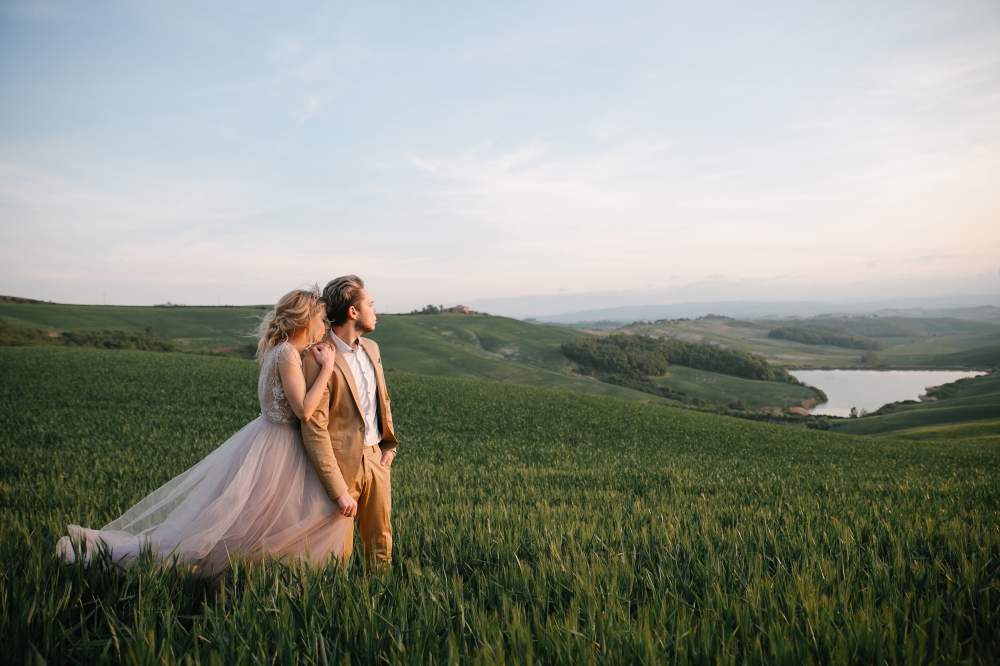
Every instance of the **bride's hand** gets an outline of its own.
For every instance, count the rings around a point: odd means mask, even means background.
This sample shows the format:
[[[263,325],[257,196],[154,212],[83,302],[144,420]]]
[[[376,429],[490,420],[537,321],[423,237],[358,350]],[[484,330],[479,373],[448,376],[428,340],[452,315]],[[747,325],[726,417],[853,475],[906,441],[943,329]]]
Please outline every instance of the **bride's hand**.
[[[318,362],[323,369],[330,367],[334,363],[336,355],[336,350],[330,346],[325,344],[320,344],[313,347],[313,352]]]

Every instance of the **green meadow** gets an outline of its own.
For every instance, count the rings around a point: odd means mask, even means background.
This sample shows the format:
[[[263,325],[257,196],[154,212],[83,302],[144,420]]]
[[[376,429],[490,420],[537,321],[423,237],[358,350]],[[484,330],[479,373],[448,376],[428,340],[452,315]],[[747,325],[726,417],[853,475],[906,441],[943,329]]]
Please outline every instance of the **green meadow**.
[[[197,461],[256,415],[256,364],[246,360],[171,353],[23,347],[0,350],[0,663],[256,664],[442,663],[614,664],[995,664],[1000,656],[1000,455],[995,442],[976,439],[902,441],[779,427],[634,401],[495,382],[391,373],[387,377],[402,445],[394,473],[394,561],[392,569],[366,578],[357,557],[346,569],[293,570],[276,563],[236,566],[221,590],[209,589],[180,570],[141,564],[122,575],[96,564],[88,569],[56,563],[52,549],[69,522],[100,527],[151,490]]]
[[[570,371],[570,363],[560,352],[560,344],[588,335],[582,331],[561,327],[535,325],[508,318],[483,315],[442,314],[425,316],[380,315],[376,330],[368,335],[379,344],[391,370],[440,377],[479,379],[635,399],[652,399],[649,394],[575,375]]]
[[[560,350],[560,344],[603,332],[533,324],[509,318],[485,315],[442,314],[438,315],[380,315],[377,330],[371,335],[392,359],[391,366],[401,372],[443,377],[474,378],[633,399],[665,401],[662,397],[580,376]],[[748,351],[793,371],[797,367],[983,367],[1000,365],[1000,323],[949,318],[884,317],[875,319],[815,319],[795,321],[795,325],[835,327],[856,335],[870,336],[886,345],[874,364],[862,362],[862,350],[774,339],[766,336],[772,328],[788,325],[788,321],[743,321],[724,318],[708,318],[672,323],[629,325],[624,331]],[[252,332],[264,311],[262,307],[136,307],[63,305],[0,297],[0,318],[26,328],[63,332],[77,330],[114,329],[142,331],[149,327],[182,350],[252,356]],[[754,409],[793,407],[811,399],[814,394],[797,386],[777,387],[684,368],[655,379],[660,385],[712,403],[727,404],[737,400]]]
[[[192,350],[240,349],[257,343],[248,335],[256,328],[267,307],[146,307],[71,305],[18,300],[0,296],[0,318],[22,327],[56,332],[110,329],[137,331],[152,327],[158,335],[175,343],[182,349]]]
[[[690,342],[699,342],[758,353],[772,363],[785,366],[794,373],[794,368],[846,367],[980,367],[1000,365],[1000,322],[967,320],[951,318],[880,317],[876,319],[820,318],[789,321],[743,321],[725,318],[705,318],[689,321],[653,324],[639,323],[627,326],[625,330],[658,337],[671,337]],[[829,345],[807,344],[768,337],[769,330],[794,324],[795,326],[828,327],[872,339],[884,344],[887,348],[879,353],[876,363],[867,363],[862,359],[864,351]]]
[[[785,408],[802,405],[806,401],[815,398],[815,394],[811,389],[795,384],[770,381],[758,381],[679,366],[671,366],[664,377],[657,377],[656,381],[662,385],[682,392],[692,397],[727,404],[738,401],[753,409],[776,408]]]

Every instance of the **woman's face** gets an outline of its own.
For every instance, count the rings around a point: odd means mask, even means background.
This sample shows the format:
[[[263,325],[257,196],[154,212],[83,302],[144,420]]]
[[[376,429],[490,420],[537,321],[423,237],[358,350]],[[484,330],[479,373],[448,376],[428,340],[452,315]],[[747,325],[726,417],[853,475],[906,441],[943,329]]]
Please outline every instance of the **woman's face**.
[[[308,336],[310,344],[314,344],[319,342],[326,336],[327,328],[325,318],[325,311],[321,308],[310,321],[308,329]]]

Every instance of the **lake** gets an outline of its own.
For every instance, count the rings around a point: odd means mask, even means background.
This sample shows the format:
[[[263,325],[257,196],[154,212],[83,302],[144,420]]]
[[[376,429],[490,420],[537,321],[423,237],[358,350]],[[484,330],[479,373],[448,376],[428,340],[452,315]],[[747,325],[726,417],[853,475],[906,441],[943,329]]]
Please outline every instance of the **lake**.
[[[792,374],[801,381],[824,391],[829,401],[810,410],[811,414],[848,417],[852,407],[856,407],[859,413],[864,409],[871,412],[888,403],[905,400],[915,400],[930,387],[949,383],[965,377],[979,376],[986,373],[973,371],[923,370],[791,370]]]

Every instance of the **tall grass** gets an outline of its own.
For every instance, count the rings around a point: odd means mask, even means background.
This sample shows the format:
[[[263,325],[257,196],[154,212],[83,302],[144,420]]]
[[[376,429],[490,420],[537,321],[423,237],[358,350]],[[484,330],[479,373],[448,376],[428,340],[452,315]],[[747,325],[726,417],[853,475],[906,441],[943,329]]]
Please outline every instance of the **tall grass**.
[[[345,569],[297,570],[274,563],[234,566],[220,591],[147,561],[123,574],[99,565],[86,569],[56,563],[52,548],[69,521],[97,527],[198,459],[255,415],[255,365],[237,360],[164,354],[62,349],[3,349],[0,358],[0,661],[7,663],[255,664],[432,663],[996,663],[1000,658],[1000,455],[993,444],[892,442],[775,427],[650,405],[500,384],[390,374],[393,407],[403,443],[394,471],[395,560],[391,570],[365,577],[358,557]]]

